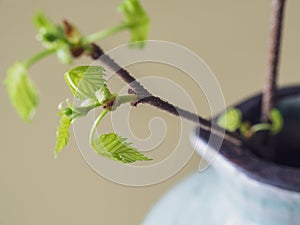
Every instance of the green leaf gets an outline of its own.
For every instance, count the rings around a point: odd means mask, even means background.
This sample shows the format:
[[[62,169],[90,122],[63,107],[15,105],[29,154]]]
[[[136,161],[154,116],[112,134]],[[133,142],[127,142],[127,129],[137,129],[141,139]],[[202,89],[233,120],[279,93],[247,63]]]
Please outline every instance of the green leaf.
[[[125,0],[124,2],[119,5],[119,10],[124,14],[125,18],[125,23],[130,25],[129,29],[131,33],[131,42],[135,42],[137,43],[132,43],[132,46],[140,48],[144,47],[145,43],[144,41],[147,40],[149,28],[149,20],[148,16],[138,0]]]
[[[240,129],[241,134],[245,137],[250,138],[253,134],[254,131],[253,131],[251,126],[249,122],[242,122],[239,129]]]
[[[251,128],[254,131],[252,132],[256,132],[264,130],[271,131],[273,135],[274,135],[281,131],[282,127],[283,127],[284,121],[282,116],[279,110],[277,109],[272,109],[271,114],[270,112],[270,117],[271,123],[261,123],[253,125]]]
[[[56,25],[47,17],[46,16],[43,12],[37,12],[34,16],[33,21],[38,30],[42,32],[42,33],[46,33],[48,31],[52,31],[56,29]]]
[[[57,41],[61,41],[64,37],[64,30],[62,26],[55,24],[47,17],[41,12],[38,12],[34,17],[34,24],[36,25],[38,32],[38,37],[43,43],[47,48],[57,48]]]
[[[92,146],[96,152],[97,153],[102,156],[117,161],[125,163],[131,163],[137,161],[146,161],[151,160],[151,159],[145,156],[133,147],[132,148],[131,143],[126,142],[126,139],[121,137],[114,133],[110,133],[108,134],[104,134],[100,135],[97,139],[95,139]]]
[[[272,123],[271,128],[272,133],[275,134],[276,134],[281,131],[281,130],[283,126],[284,122],[281,112],[277,109],[272,109],[271,113],[270,114],[270,119]]]
[[[9,97],[14,107],[22,119],[27,122],[31,121],[32,117],[33,117],[37,107],[38,103],[38,95],[37,90],[35,86],[28,76],[28,72],[24,64],[19,62],[12,66],[8,69],[8,73],[5,81],[5,85],[6,85]]]
[[[55,26],[51,20],[47,17],[46,16],[43,12],[38,12],[34,15],[33,20],[34,24],[37,28],[38,29],[42,29],[46,31],[49,30],[53,29]]]
[[[64,76],[66,81],[72,92],[77,98],[84,99],[90,99],[97,100],[95,93],[99,90],[104,86],[106,82],[104,78],[105,72],[104,68],[100,66],[77,66],[77,67],[70,69]]]
[[[239,110],[235,108],[230,108],[232,109],[229,109],[223,114],[218,118],[217,123],[219,126],[229,131],[235,131],[240,128],[242,121],[242,116],[240,110]]]
[[[73,57],[71,53],[70,48],[75,44],[79,45],[80,43],[78,41],[78,37],[76,37],[76,43],[74,43],[75,39],[74,35],[71,35],[75,32],[71,32],[69,39],[66,35],[65,28],[61,25],[55,24],[47,17],[41,12],[39,12],[35,15],[34,20],[34,22],[38,30],[38,39],[41,40],[44,45],[47,49],[51,49],[55,50],[58,58],[62,63],[66,64],[70,64],[72,61]]]
[[[72,120],[72,119],[65,115],[62,115],[60,120],[60,124],[58,128],[57,127],[56,138],[56,144],[55,150],[54,152],[56,158],[58,154],[65,146],[66,146],[69,141],[70,134],[69,133],[69,128],[71,124]]]

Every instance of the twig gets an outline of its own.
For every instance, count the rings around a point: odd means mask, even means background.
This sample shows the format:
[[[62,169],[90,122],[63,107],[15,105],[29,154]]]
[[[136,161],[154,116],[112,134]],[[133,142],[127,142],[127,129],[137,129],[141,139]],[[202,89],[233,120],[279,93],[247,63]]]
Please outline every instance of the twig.
[[[272,0],[272,9],[270,25],[270,33],[268,61],[265,86],[264,86],[262,102],[261,121],[265,123],[271,122],[269,120],[270,113],[273,107],[274,103],[274,97],[277,86],[276,80],[277,80],[279,60],[280,58],[280,49],[283,18],[284,16],[284,10],[285,0]]]
[[[200,116],[188,111],[175,106],[168,102],[158,97],[153,95],[137,81],[134,77],[130,75],[128,71],[118,65],[115,61],[105,54],[101,48],[95,44],[93,44],[93,50],[90,55],[94,60],[98,59],[119,76],[124,82],[128,84],[131,90],[137,95],[139,99],[134,105],[141,103],[149,104],[172,114],[189,120],[199,124],[200,128],[211,132],[216,135],[220,137],[224,137],[224,139],[232,143],[237,146],[241,146],[244,140],[239,134],[232,132],[227,131],[220,127],[215,124],[212,127],[212,123],[208,120]]]

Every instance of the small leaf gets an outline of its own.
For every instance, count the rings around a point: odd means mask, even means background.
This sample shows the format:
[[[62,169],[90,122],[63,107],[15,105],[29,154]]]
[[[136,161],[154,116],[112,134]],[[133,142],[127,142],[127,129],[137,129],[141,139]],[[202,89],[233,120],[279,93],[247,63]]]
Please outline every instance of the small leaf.
[[[271,128],[272,133],[275,134],[276,134],[281,131],[281,130],[283,126],[284,122],[281,112],[277,109],[272,109],[271,113],[270,114],[270,119],[272,123]]]
[[[68,144],[70,135],[69,132],[69,128],[72,121],[72,119],[65,115],[62,115],[60,120],[60,124],[58,128],[57,127],[56,138],[56,144],[55,150],[54,152],[56,158],[58,154],[67,144]]]
[[[52,31],[56,29],[55,26],[55,25],[48,17],[47,18],[43,12],[37,12],[34,17],[33,20],[34,23],[38,30],[42,32],[42,33],[46,33],[48,31]]]
[[[235,131],[240,128],[242,121],[241,111],[235,108],[230,108],[232,109],[229,109],[223,114],[218,118],[217,123],[219,126],[229,131]]]
[[[14,107],[22,119],[27,122],[31,121],[32,117],[33,117],[37,107],[38,103],[38,94],[35,86],[28,76],[28,72],[26,68],[22,63],[18,62],[9,68],[7,76],[5,82],[10,99]]]
[[[106,82],[104,78],[105,72],[104,68],[100,66],[78,66],[76,67],[71,69],[66,73],[65,74],[65,79],[71,90],[74,95],[75,96],[81,99],[90,99],[97,100],[97,97],[95,96],[95,92],[99,90],[104,86]]]
[[[56,51],[57,56],[60,61],[65,64],[70,64],[73,58],[71,52],[71,47],[76,47],[81,44],[79,41],[79,37],[74,37],[75,33],[70,31],[66,37],[67,34],[63,26],[58,24],[54,24],[51,20],[42,13],[38,12],[34,18],[34,22],[38,30],[38,36],[37,34],[38,39],[42,41],[43,45],[48,49],[52,49]],[[79,36],[79,31],[78,34]]]
[[[140,48],[144,47],[145,43],[144,41],[147,40],[149,28],[149,19],[145,11],[141,5],[138,0],[125,0],[124,2],[119,5],[119,10],[124,14],[125,18],[125,23],[130,25],[129,30],[130,28],[131,36],[131,42],[135,42],[137,43],[132,43],[132,46]]]
[[[240,131],[241,133],[244,137],[249,138],[253,135],[253,131],[251,126],[249,122],[243,122],[242,124],[241,122]]]
[[[41,12],[38,12],[34,17],[34,23],[36,26],[38,30],[38,37],[43,43],[47,48],[52,48],[57,49],[57,41],[61,41],[64,37],[64,31],[62,26],[55,24],[47,17]]]
[[[137,161],[146,161],[151,160],[151,159],[145,156],[137,150],[131,146],[131,143],[126,142],[126,139],[121,137],[114,133],[110,133],[108,134],[104,134],[100,135],[97,139],[94,140],[93,145],[94,150],[100,155],[104,157],[125,163],[131,163]]]

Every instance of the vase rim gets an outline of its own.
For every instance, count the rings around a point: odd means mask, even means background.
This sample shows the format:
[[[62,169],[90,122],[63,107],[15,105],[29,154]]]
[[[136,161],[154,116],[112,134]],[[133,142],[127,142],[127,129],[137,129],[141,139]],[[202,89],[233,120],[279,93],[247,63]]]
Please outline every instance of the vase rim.
[[[254,154],[249,148],[236,146],[225,140],[220,140],[221,138],[214,135],[207,131],[197,128],[193,132],[194,143],[198,139],[205,142],[210,145],[211,148],[223,157],[230,162],[230,165],[249,177],[259,182],[265,183],[280,188],[291,191],[300,192],[300,167],[294,167],[276,163],[264,159]],[[300,86],[289,86],[278,90],[275,97],[279,100],[300,95]],[[262,96],[260,93],[234,106],[240,108],[243,113],[243,109],[260,105]],[[213,140],[212,139],[222,143],[221,148],[218,150],[214,149],[213,143],[209,140]],[[216,116],[212,121],[216,118]]]

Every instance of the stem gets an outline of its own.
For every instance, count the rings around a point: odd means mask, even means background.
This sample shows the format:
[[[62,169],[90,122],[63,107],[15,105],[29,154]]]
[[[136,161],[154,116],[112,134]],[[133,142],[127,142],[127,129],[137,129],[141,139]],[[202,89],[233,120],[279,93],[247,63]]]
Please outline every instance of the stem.
[[[91,54],[90,55],[93,59],[97,60],[98,59],[111,69],[111,70],[115,72],[117,76],[119,76],[123,81],[129,85],[136,95],[138,95],[140,99],[146,97],[151,96],[150,92],[143,87],[134,77],[130,75],[128,71],[121,67],[112,59],[107,55],[103,52],[103,51],[98,45],[94,44],[92,44],[93,50]]]
[[[85,115],[91,110],[96,108],[100,106],[100,103],[98,102],[95,103],[90,105],[76,107],[74,108],[74,112],[75,112],[72,119],[76,118],[76,117]]]
[[[270,123],[259,123],[261,124],[256,124],[252,126],[252,129],[255,134],[256,132],[265,130],[269,131],[273,128],[272,127]]]
[[[90,132],[89,139],[89,140],[91,147],[93,144],[94,134],[96,130],[96,128],[99,124],[100,122],[106,114],[107,114],[108,110],[103,110],[102,112],[94,122]]]
[[[200,116],[193,113],[180,108],[169,103],[156,96],[154,96],[145,88],[132,76],[130,75],[128,71],[122,68],[112,59],[107,55],[103,51],[100,47],[93,43],[93,50],[90,56],[94,59],[98,59],[109,68],[126,83],[129,85],[129,86],[138,97],[138,101],[135,102],[135,105],[142,103],[146,103],[177,116],[190,120],[199,124],[200,128],[211,132],[216,135],[225,139],[230,142],[238,146],[243,145],[243,137],[236,133],[225,130],[215,124],[212,127],[212,123],[208,120],[205,119]]]
[[[47,49],[45,50],[40,52],[30,58],[24,62],[24,66],[25,64],[26,68],[28,68],[38,61],[44,58],[49,55],[53,54],[56,50],[54,49]]]
[[[270,33],[268,61],[267,71],[266,76],[266,80],[263,92],[262,103],[261,121],[265,123],[269,123],[270,121],[269,117],[274,104],[274,97],[277,86],[276,82],[278,73],[278,68],[280,56],[280,52],[281,36],[283,23],[284,11],[285,0],[272,0],[272,11],[270,25]]]
[[[88,43],[93,42],[104,39],[105,38],[109,36],[119,32],[128,28],[132,26],[132,24],[127,23],[123,23],[119,25],[96,33],[94,33],[86,37],[86,40]]]

